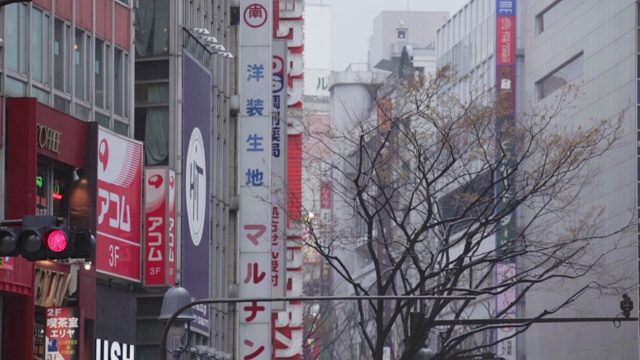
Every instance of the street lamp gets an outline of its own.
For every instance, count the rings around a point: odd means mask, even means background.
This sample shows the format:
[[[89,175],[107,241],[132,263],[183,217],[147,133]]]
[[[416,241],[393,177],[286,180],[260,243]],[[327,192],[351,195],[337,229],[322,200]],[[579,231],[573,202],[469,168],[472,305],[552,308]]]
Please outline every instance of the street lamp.
[[[179,359],[180,355],[186,350],[189,344],[190,326],[190,322],[196,319],[192,312],[191,306],[178,313],[178,310],[191,302],[191,298],[187,290],[179,286],[174,286],[167,291],[164,296],[160,315],[158,319],[168,322],[163,335],[163,344],[161,344],[161,358],[166,360],[166,338],[170,327],[173,322],[183,323],[187,322],[186,338],[186,342],[177,349],[172,350],[172,354],[175,359]]]

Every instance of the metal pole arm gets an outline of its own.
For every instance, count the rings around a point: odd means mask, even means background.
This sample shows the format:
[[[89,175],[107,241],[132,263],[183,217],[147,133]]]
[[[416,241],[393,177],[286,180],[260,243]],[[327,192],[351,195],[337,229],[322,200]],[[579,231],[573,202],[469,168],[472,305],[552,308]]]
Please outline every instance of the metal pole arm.
[[[247,302],[270,302],[293,301],[317,301],[340,300],[439,300],[473,300],[476,296],[447,296],[425,295],[418,295],[414,296],[408,295],[395,296],[379,295],[373,295],[369,296],[331,296],[299,297],[263,298],[228,298],[204,299],[193,301],[177,309],[168,319],[163,329],[160,346],[160,360],[167,360],[167,338],[169,330],[176,319],[182,312],[194,306],[204,304],[220,304],[222,303],[231,304]]]

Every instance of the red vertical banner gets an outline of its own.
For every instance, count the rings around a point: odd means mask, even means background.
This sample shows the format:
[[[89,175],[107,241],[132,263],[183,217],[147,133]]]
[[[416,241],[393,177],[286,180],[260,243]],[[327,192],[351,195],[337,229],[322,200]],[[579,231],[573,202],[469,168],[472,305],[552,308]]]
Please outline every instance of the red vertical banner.
[[[145,286],[159,286],[172,285],[175,281],[175,174],[167,167],[150,167],[145,169],[145,228],[144,279]]]
[[[79,307],[51,307],[46,309],[46,326],[45,331],[46,339],[45,360],[79,360],[80,347],[79,342],[81,329],[79,327]]]
[[[498,65],[506,65],[515,63],[516,43],[516,31],[515,16],[498,16],[497,19],[497,35],[496,33],[497,49],[496,56]]]
[[[287,147],[288,151],[287,164],[287,182],[288,184],[287,205],[289,217],[288,219],[288,227],[290,227],[290,220],[298,221],[302,221],[302,154],[302,134],[293,134],[288,136],[288,142]]]
[[[168,247],[169,245],[169,285],[173,285],[176,284],[176,195],[176,187],[175,170],[169,170],[169,242]]]

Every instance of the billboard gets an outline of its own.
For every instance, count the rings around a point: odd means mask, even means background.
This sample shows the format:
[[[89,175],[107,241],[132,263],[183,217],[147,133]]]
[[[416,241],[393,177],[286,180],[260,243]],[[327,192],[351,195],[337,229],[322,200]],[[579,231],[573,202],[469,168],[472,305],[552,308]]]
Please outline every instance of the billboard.
[[[272,225],[274,214],[271,202],[272,156],[273,136],[272,132],[273,72],[272,43],[273,21],[273,0],[252,0],[240,2],[239,42],[240,46],[239,81],[240,107],[237,140],[238,153],[239,235],[239,297],[269,297],[272,289],[271,261],[273,236]],[[271,358],[271,306],[269,302],[257,303],[246,303],[238,307],[239,331],[238,347],[239,359],[264,359]],[[279,223],[281,212],[275,211]]]
[[[516,0],[496,0],[495,56],[496,60],[496,90],[497,106],[496,131],[507,152],[512,151],[513,145],[508,143],[500,134],[502,129],[511,127],[515,121],[516,101]],[[498,254],[504,254],[514,239],[516,223],[516,214],[510,214],[502,219],[496,232],[496,247]],[[514,327],[505,327],[496,329],[496,337],[499,342],[496,346],[496,355],[507,360],[516,360],[516,338],[509,339],[514,333]],[[496,312],[503,313],[502,318],[516,317],[517,306],[508,307],[516,301],[516,288],[511,288],[496,296]],[[497,200],[496,211],[500,212],[508,206],[507,202],[513,195],[514,189],[508,180],[499,182],[494,188]],[[516,268],[514,260],[497,263],[496,280],[498,284],[516,276]],[[513,172],[509,154],[496,166],[495,179],[505,178]]]
[[[143,146],[140,142],[111,132],[99,127],[98,134],[97,184],[98,188],[97,200],[96,271],[133,281],[141,281],[141,212],[142,190]]]
[[[166,167],[146,167],[145,172],[145,216],[145,243],[143,279],[145,286],[163,286],[175,284],[175,258],[176,254],[175,239],[175,172]]]
[[[212,98],[211,91],[212,81],[210,72],[185,51],[183,58],[183,142],[182,205],[182,285],[189,293],[193,300],[209,298],[210,276],[210,187],[211,171],[210,167],[211,131],[211,114]],[[207,305],[192,308],[196,319],[191,325],[192,329],[208,334],[210,325]]]
[[[80,346],[79,342],[81,329],[80,330],[79,307],[48,307],[46,313],[45,340],[46,338],[45,357],[48,360],[76,360],[80,359]]]

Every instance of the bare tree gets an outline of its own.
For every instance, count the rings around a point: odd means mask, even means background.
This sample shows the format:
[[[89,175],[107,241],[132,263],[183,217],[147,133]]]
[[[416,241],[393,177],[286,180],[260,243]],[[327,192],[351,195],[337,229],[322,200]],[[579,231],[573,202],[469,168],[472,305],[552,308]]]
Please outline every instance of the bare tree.
[[[341,280],[342,291],[358,295],[471,295],[474,300],[392,301],[357,301],[351,319],[368,359],[380,360],[391,341],[401,344],[392,348],[394,359],[409,360],[425,344],[437,342],[435,359],[494,350],[498,343],[526,331],[532,323],[518,325],[508,338],[495,336],[498,324],[467,328],[435,327],[432,322],[438,319],[460,319],[477,316],[497,319],[509,314],[530,291],[571,282],[565,298],[553,308],[540,311],[539,318],[553,314],[590,290],[618,293],[624,285],[624,279],[606,268],[607,258],[626,245],[625,230],[630,226],[633,214],[617,225],[603,221],[607,209],[583,201],[609,152],[620,143],[623,113],[608,119],[581,119],[569,122],[564,116],[579,99],[579,89],[567,87],[547,106],[505,118],[494,89],[470,91],[462,99],[445,90],[461,80],[446,66],[433,75],[369,85],[375,104],[368,115],[354,114],[348,123],[304,134],[323,150],[305,152],[308,175],[325,182],[329,174],[333,196],[333,217],[325,220],[320,236],[312,236],[307,244],[317,250],[330,265],[335,276]],[[504,304],[495,307],[495,299],[502,296]],[[499,272],[501,265],[511,271]]]

